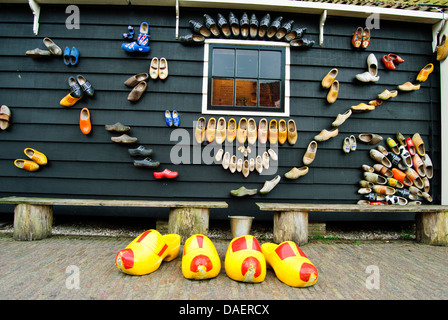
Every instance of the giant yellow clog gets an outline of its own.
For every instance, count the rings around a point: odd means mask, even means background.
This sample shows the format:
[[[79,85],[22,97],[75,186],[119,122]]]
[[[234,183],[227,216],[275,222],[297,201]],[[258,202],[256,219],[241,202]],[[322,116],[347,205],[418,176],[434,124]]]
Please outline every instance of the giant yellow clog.
[[[234,280],[239,281],[257,283],[264,281],[266,274],[266,261],[259,244],[256,238],[250,235],[247,235],[235,238],[230,242],[225,259],[225,270],[228,277]]]
[[[213,278],[217,276],[221,269],[221,262],[217,251],[211,240],[207,236],[200,234],[195,234],[187,239],[184,245],[182,261],[182,272],[185,278],[197,280]]]
[[[124,249],[118,252],[115,259],[115,263],[119,270],[127,274],[136,275],[143,275],[148,274],[157,270],[163,261],[170,261],[174,259],[178,256],[180,248],[180,236],[176,234],[170,234],[162,236],[157,230],[150,229],[150,230],[144,232],[137,237]]]
[[[273,268],[278,279],[288,285],[294,287],[307,287],[315,284],[318,279],[318,272],[316,268],[297,245],[297,244],[291,241],[285,241],[279,245],[272,243],[265,243],[260,247],[263,253],[269,266]]]

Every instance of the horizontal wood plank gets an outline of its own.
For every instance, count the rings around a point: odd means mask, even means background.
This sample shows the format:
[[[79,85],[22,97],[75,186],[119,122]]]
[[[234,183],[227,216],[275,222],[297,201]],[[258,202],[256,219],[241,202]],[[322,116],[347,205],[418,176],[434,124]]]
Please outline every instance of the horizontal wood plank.
[[[318,212],[391,212],[389,213],[398,212],[448,212],[448,206],[444,205],[408,205],[404,206],[394,205],[389,206],[379,205],[369,205],[347,204],[315,204],[293,203],[256,203],[261,211],[295,211]]]
[[[20,197],[7,197],[5,198],[0,198],[0,203],[7,204],[24,204],[47,205],[85,206],[94,206],[117,207],[162,207],[179,208],[183,207],[188,208],[227,208],[228,206],[226,202],[215,202],[183,201],[161,201],[139,200],[110,200],[88,199],[70,199],[48,198]]]

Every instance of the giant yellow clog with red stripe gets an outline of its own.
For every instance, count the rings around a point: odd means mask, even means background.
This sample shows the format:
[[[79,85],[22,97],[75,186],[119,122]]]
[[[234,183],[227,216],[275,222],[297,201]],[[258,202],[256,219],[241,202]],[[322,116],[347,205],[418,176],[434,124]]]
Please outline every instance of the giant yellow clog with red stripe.
[[[266,274],[266,261],[261,249],[260,245],[256,238],[250,235],[247,235],[235,238],[230,242],[225,259],[225,270],[228,277],[237,281],[257,283],[264,281]]]
[[[182,272],[185,278],[197,280],[213,278],[217,276],[221,269],[221,262],[217,251],[211,240],[207,236],[200,234],[195,234],[187,239],[184,245],[182,261]]]
[[[150,229],[150,230],[144,232],[137,237],[124,249],[118,252],[115,259],[115,263],[119,270],[127,274],[136,275],[143,275],[148,274],[157,270],[163,261],[170,261],[174,259],[178,256],[180,248],[180,236],[176,234],[161,235],[157,230]]]
[[[263,253],[269,266],[273,268],[278,279],[288,285],[294,287],[307,287],[315,284],[318,279],[318,271],[317,269],[306,256],[296,243],[289,241],[285,241],[278,245],[273,243],[265,243],[260,247]]]

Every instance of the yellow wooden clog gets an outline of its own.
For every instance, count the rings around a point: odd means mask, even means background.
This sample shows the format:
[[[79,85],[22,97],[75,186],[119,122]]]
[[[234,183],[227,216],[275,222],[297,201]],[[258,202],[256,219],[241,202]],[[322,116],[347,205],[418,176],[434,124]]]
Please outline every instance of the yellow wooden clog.
[[[428,63],[424,68],[422,68],[417,76],[416,80],[422,82],[426,81],[429,75],[433,72],[434,68],[434,66],[432,63]]]
[[[273,243],[265,243],[260,247],[266,259],[268,266],[272,267],[278,279],[288,285],[294,287],[307,287],[315,284],[318,279],[318,270],[295,243],[291,241],[285,241],[278,245]]]
[[[46,165],[48,161],[46,156],[42,153],[34,149],[30,148],[23,149],[26,156],[35,162],[40,165]]]
[[[282,145],[286,142],[287,138],[287,125],[285,120],[284,119],[280,119],[278,123],[278,143]]]
[[[28,171],[36,171],[39,169],[39,165],[38,164],[34,162],[29,160],[18,159],[14,161],[14,165],[18,168]]]
[[[221,262],[217,251],[211,240],[207,236],[200,234],[195,234],[187,239],[184,245],[182,261],[182,272],[185,278],[197,280],[213,278],[217,276],[221,269]]]
[[[247,235],[235,238],[230,242],[225,259],[225,270],[228,277],[236,281],[256,283],[264,281],[266,274],[266,261],[259,244],[256,238],[250,235]]]
[[[230,118],[228,122],[226,138],[228,143],[233,143],[236,137],[236,133],[237,127],[236,121],[234,118]]]
[[[115,259],[115,263],[118,269],[127,274],[134,275],[144,275],[156,271],[160,266],[163,261],[171,261],[178,256],[180,248],[180,235],[176,234],[161,235],[157,230],[151,229],[144,232],[137,237],[124,249],[118,252]]]

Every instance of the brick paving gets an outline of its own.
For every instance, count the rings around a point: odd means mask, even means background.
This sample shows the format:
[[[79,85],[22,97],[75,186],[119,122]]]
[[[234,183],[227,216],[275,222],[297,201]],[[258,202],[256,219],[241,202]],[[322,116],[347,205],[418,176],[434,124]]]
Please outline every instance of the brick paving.
[[[273,271],[269,269],[264,282],[257,284],[240,283],[232,280],[226,276],[224,268],[224,259],[229,240],[217,240],[213,241],[221,257],[223,267],[218,277],[209,280],[193,281],[184,278],[181,271],[181,252],[178,258],[169,263],[164,262],[158,270],[146,276],[132,276],[121,273],[114,265],[114,259],[117,252],[125,247],[133,238],[122,237],[56,236],[43,240],[30,242],[13,241],[11,234],[0,234],[0,300],[88,300],[92,299],[111,300],[226,300],[396,300],[448,300],[448,247],[439,247],[420,244],[413,241],[329,241],[313,240],[301,248],[319,270],[319,280],[314,286],[307,288],[295,288],[287,286],[278,280]],[[368,288],[369,280],[374,274],[369,267],[379,272],[379,288]],[[76,282],[73,270],[79,270],[79,288]]]

